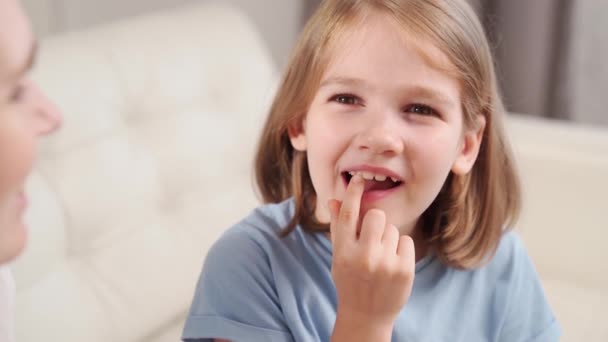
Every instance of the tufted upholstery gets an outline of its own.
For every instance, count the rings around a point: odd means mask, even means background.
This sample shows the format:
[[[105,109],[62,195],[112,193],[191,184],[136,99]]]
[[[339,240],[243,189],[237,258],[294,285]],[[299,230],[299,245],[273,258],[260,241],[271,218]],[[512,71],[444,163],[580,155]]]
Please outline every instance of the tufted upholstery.
[[[28,250],[15,266],[18,289],[17,336],[20,342],[40,341],[87,342],[177,341],[206,250],[219,234],[257,204],[251,188],[250,165],[254,142],[275,85],[276,74],[266,48],[245,16],[230,7],[204,4],[140,17],[86,31],[70,33],[43,41],[35,79],[66,112],[64,129],[41,145],[42,158],[27,188],[33,203],[28,215],[32,234]],[[562,124],[509,116],[508,125],[524,181],[525,207],[519,226],[564,331],[564,342],[608,342],[608,329],[602,320],[608,315],[608,249],[604,247],[608,234],[608,199],[608,130]]]
[[[29,248],[15,266],[18,287],[17,337],[19,341],[177,341],[206,249],[222,230],[247,213],[256,204],[250,173],[253,147],[275,83],[274,65],[260,38],[246,17],[235,9],[219,5],[204,4],[145,16],[85,31],[66,34],[43,41],[37,67],[33,77],[64,111],[65,122],[61,132],[41,144],[41,161],[27,187],[33,203],[28,215],[31,233]]]

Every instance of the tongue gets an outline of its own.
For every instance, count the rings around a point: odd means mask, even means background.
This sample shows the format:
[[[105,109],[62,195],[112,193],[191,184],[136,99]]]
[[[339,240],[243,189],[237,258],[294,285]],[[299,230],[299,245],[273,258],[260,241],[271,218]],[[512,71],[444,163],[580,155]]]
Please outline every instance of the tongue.
[[[365,192],[370,191],[378,191],[387,190],[391,188],[395,185],[389,178],[384,181],[369,180],[365,180],[365,184],[364,189]]]

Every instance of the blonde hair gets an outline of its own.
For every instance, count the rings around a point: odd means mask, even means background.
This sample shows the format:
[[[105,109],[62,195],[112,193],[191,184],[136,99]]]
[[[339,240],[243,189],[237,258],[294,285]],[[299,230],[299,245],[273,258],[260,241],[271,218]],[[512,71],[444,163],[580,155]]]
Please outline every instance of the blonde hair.
[[[307,166],[306,153],[294,150],[289,140],[288,127],[302,123],[330,59],[328,51],[339,36],[372,11],[388,15],[401,25],[408,36],[435,45],[451,62],[448,72],[461,82],[464,123],[466,128],[476,128],[478,114],[485,116],[486,124],[477,161],[470,172],[462,177],[451,173],[434,201],[419,219],[418,228],[429,247],[445,265],[463,269],[476,267],[485,262],[494,254],[504,230],[513,224],[519,213],[521,198],[519,181],[512,155],[503,130],[502,121],[505,111],[499,93],[490,48],[482,26],[473,10],[465,0],[325,0],[306,26],[294,51],[262,132],[255,160],[256,184],[264,202],[276,203],[293,197],[295,201],[295,214],[289,225],[285,228],[284,235],[289,234],[299,223],[303,229],[315,232],[327,232],[328,226],[315,220],[316,195]]]

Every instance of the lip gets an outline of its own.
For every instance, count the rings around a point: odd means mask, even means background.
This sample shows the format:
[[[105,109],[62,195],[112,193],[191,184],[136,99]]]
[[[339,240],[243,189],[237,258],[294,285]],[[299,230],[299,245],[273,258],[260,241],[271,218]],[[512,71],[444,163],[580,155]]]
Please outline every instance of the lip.
[[[404,184],[402,183],[397,186],[393,188],[386,190],[379,190],[367,191],[362,194],[362,203],[369,202],[377,201],[389,196],[394,192],[399,190]]]

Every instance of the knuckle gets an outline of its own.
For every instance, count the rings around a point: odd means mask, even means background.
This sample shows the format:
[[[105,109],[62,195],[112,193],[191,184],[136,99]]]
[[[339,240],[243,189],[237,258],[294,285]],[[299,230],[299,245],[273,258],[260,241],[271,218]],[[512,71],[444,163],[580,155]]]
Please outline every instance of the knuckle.
[[[345,269],[350,267],[351,261],[350,257],[344,254],[335,254],[332,258],[332,268]]]
[[[382,262],[378,267],[377,273],[382,277],[385,278],[393,278],[395,273],[395,267],[389,262]]]
[[[379,221],[384,221],[386,220],[386,216],[384,211],[376,208],[374,208],[367,211],[366,216],[368,216],[370,220]]]
[[[400,266],[395,268],[395,275],[401,278],[410,278],[414,272],[414,270],[407,264],[403,264],[403,262]]]
[[[368,252],[362,254],[360,260],[359,264],[358,262],[358,267],[360,271],[366,274],[371,274],[375,273],[376,269],[375,261],[374,260],[373,255],[370,255],[372,254]]]
[[[343,208],[340,212],[340,217],[341,221],[346,222],[350,222],[355,220],[356,218],[356,214],[354,210],[349,208]]]
[[[375,224],[371,223],[373,222],[368,222],[365,226],[364,230],[365,229],[369,231],[375,235],[380,235],[380,237],[384,230],[383,226]]]
[[[414,243],[412,238],[408,235],[402,235],[404,236],[400,236],[400,244],[404,244],[404,248],[405,247],[409,249],[414,247]]]
[[[393,225],[388,225],[385,229],[385,236],[387,240],[387,241],[394,242],[398,242],[399,237],[400,233],[397,228]]]
[[[395,281],[403,283],[404,282],[408,282],[413,278],[412,275],[413,274],[409,269],[402,267],[398,268],[396,268],[392,274],[392,277]]]

